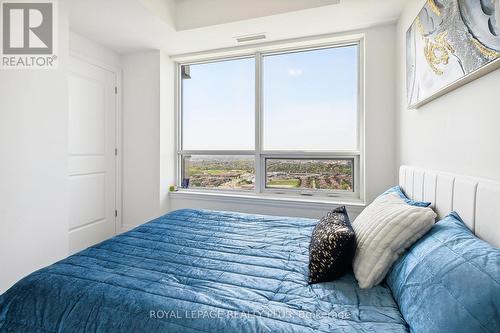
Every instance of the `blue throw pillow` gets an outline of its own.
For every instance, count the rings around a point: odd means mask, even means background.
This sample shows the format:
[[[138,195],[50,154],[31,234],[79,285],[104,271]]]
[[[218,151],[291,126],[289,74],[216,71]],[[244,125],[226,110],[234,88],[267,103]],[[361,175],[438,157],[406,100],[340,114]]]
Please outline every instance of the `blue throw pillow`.
[[[400,186],[395,186],[382,193],[381,196],[384,195],[391,193],[395,193],[408,204],[411,205],[421,207],[427,207],[431,205],[431,203],[429,202],[423,202],[412,200],[407,197],[403,191]]]
[[[500,250],[477,238],[464,224],[456,213],[452,213],[435,224],[431,230],[411,247],[393,266],[387,276],[387,283],[391,290],[403,316],[413,333],[448,332],[458,333],[465,332],[500,332]]]

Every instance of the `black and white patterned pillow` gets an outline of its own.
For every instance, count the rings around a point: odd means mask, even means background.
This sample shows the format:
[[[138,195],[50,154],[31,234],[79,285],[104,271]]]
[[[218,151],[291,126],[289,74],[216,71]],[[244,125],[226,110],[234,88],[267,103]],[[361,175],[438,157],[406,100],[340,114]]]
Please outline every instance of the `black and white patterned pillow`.
[[[327,213],[319,222],[315,227],[312,233],[309,249],[309,283],[311,284],[333,280],[341,276],[348,271],[351,267],[356,248],[356,240],[354,231],[350,224],[345,205]]]

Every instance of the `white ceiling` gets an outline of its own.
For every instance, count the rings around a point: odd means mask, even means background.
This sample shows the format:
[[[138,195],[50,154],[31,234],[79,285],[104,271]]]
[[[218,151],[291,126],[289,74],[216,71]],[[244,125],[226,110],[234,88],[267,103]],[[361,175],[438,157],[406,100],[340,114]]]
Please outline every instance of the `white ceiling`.
[[[184,30],[226,23],[267,16],[300,10],[335,4],[339,3],[339,0],[238,0],[177,0],[175,4],[175,22],[176,30]]]
[[[405,0],[342,0],[337,5],[335,0],[65,0],[68,6],[71,29],[122,54],[149,49],[162,49],[169,54],[179,54],[242,45],[237,43],[234,37],[258,33],[265,33],[269,41],[354,30],[397,20],[405,4]],[[240,5],[223,6],[230,1]],[[254,9],[249,10],[249,3],[255,4]],[[265,1],[269,5],[261,5]]]

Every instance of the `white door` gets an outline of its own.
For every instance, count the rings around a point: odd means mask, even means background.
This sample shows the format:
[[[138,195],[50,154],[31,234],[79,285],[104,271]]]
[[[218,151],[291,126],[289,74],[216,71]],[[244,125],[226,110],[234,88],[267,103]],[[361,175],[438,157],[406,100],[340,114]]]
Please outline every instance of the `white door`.
[[[116,75],[112,72],[73,57],[70,60],[69,89],[69,118],[68,158],[70,203],[69,212],[69,249],[70,255],[115,235],[116,203],[116,84]]]

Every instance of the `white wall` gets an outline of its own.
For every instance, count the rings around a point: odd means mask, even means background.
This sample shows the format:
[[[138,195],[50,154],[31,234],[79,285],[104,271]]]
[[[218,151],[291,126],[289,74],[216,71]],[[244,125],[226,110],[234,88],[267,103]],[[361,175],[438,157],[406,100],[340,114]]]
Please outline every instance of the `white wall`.
[[[84,58],[91,61],[95,64],[108,66],[113,68],[120,69],[121,67],[121,58],[119,54],[75,32],[70,31],[69,38],[69,47],[71,55],[76,55]]]
[[[123,216],[122,223],[125,229],[145,222],[165,213],[168,209],[168,204],[166,196],[168,184],[171,180],[173,160],[174,135],[171,131],[174,122],[173,115],[173,65],[169,59],[159,51],[155,50],[126,55],[122,57],[123,75]]]
[[[123,82],[123,198],[123,210],[122,225],[133,225],[144,222],[157,216],[159,212],[158,204],[159,200],[159,193],[158,189],[160,171],[159,154],[159,136],[160,80],[159,71],[160,73],[159,51],[149,51],[122,56]]]
[[[176,67],[173,61],[166,54],[162,53],[160,55],[160,125],[159,129],[160,147],[160,181],[159,185],[160,205],[160,213],[166,213],[170,208],[169,204],[168,189],[170,185],[175,185],[175,113],[174,105],[175,99],[175,71]]]
[[[396,77],[396,51],[394,41],[396,37],[396,26],[391,24],[353,32],[365,34],[365,150],[366,157],[365,178],[366,201],[370,202],[379,194],[396,183],[397,167],[396,169],[395,121],[396,107],[395,103]],[[170,209],[189,208],[205,208],[223,210],[232,210],[265,214],[310,217],[322,216],[333,205],[329,204],[316,205],[307,203],[284,203],[264,204],[260,201],[231,200],[227,198],[214,198],[208,197],[202,200],[198,197],[191,199],[186,195],[175,195],[170,195],[171,199]],[[348,207],[352,219],[361,211],[357,206]]]
[[[366,43],[365,60],[366,64],[365,75],[365,118],[366,188],[366,197],[368,204],[389,187],[397,184],[397,170],[394,166],[396,158],[395,152],[396,128],[396,96],[395,92],[396,88],[396,50],[394,41],[396,37],[395,25],[390,25],[370,29],[366,31]]]
[[[0,294],[22,277],[35,270],[64,257],[68,252],[67,187],[67,73],[68,51],[68,24],[65,4],[60,2],[58,19],[59,67],[54,70],[0,70]]]
[[[405,46],[405,35],[406,31],[424,4],[425,0],[410,0],[405,8],[397,26],[398,63],[398,133],[397,138],[398,144],[398,164],[405,164],[468,175],[500,180],[500,107],[498,94],[500,90],[500,69],[492,72],[429,103],[414,111],[406,109]]]

